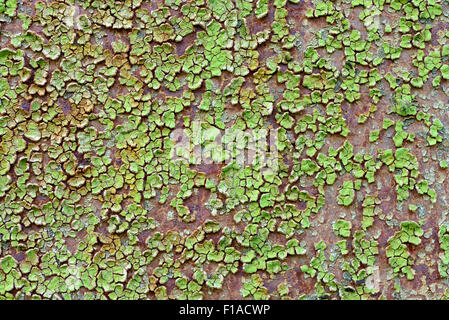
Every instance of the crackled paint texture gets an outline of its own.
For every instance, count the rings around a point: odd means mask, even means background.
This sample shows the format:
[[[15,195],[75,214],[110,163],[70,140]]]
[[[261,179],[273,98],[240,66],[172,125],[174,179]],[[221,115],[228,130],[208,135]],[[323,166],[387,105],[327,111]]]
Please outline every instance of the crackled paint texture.
[[[441,0],[233,0],[0,0],[0,299],[449,299],[448,135],[449,115],[449,2]],[[203,161],[173,159],[175,129],[193,133],[195,120],[209,133],[195,140],[192,148],[212,154],[212,158],[219,161],[223,155],[214,139],[229,129],[265,129],[277,132],[277,170],[270,170],[272,163]],[[239,142],[233,155],[249,153],[251,148]]]

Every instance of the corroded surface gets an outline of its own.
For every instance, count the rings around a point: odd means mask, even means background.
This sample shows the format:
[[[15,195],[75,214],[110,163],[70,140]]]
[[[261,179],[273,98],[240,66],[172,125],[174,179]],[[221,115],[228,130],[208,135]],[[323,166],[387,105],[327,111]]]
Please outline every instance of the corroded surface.
[[[18,299],[444,299],[448,297],[449,238],[447,201],[449,40],[449,3],[436,0],[393,1],[213,0],[80,0],[40,1],[0,0],[0,299]],[[240,138],[221,154],[223,143],[232,128],[249,136],[249,141],[266,130],[268,161],[257,161],[254,146]],[[179,146],[191,152],[187,158],[174,157]]]

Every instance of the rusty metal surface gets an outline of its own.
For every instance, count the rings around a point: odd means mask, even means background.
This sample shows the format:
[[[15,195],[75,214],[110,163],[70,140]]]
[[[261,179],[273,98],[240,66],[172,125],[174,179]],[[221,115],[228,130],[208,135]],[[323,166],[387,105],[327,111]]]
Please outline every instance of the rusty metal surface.
[[[30,164],[37,163],[43,175],[30,172],[26,184],[37,185],[36,196],[30,188],[20,200],[20,176],[15,169],[19,165],[16,159],[2,176],[10,178],[2,181],[0,228],[0,258],[6,263],[0,274],[0,297],[10,299],[110,298],[153,299],[157,298],[186,299],[186,291],[176,286],[177,278],[195,279],[195,271],[203,270],[206,280],[211,279],[223,262],[191,260],[184,244],[190,234],[201,231],[209,220],[220,224],[220,231],[205,234],[202,243],[210,240],[216,249],[227,233],[232,235],[232,246],[243,255],[251,249],[237,241],[250,222],[235,222],[235,215],[242,210],[251,210],[250,203],[242,203],[231,209],[213,212],[208,201],[219,198],[224,204],[238,195],[218,191],[220,183],[228,180],[223,171],[225,163],[196,163],[184,167],[215,182],[215,187],[195,186],[191,194],[180,202],[188,209],[190,219],[181,219],[172,203],[192,178],[167,183],[167,200],[161,204],[162,188],[150,188],[155,193],[148,199],[135,200],[136,180],[131,164],[165,149],[163,145],[139,149],[130,141],[126,150],[114,145],[121,129],[129,125],[144,104],[142,96],[150,95],[149,103],[159,102],[163,109],[171,97],[185,99],[187,91],[193,96],[189,104],[176,114],[175,124],[169,131],[185,129],[184,117],[209,122],[208,117],[220,117],[217,109],[211,108],[208,112],[198,109],[207,91],[215,91],[212,99],[224,99],[225,128],[231,128],[244,110],[240,101],[234,105],[222,94],[231,81],[239,76],[236,72],[224,69],[208,83],[204,80],[199,88],[190,89],[186,79],[188,72],[180,71],[176,77],[182,82],[178,90],[170,90],[164,81],[158,89],[143,82],[144,61],[133,63],[131,33],[140,29],[149,33],[151,28],[143,28],[135,13],[140,9],[152,16],[167,3],[171,17],[182,17],[181,7],[196,1],[134,1],[132,28],[110,28],[92,18],[100,12],[86,1],[17,1],[16,13],[10,17],[0,14],[0,49],[16,50],[11,39],[24,33],[18,13],[28,14],[31,19],[29,30],[49,43],[53,38],[47,36],[35,8],[36,3],[46,7],[56,4],[76,7],[78,16],[84,15],[92,19],[93,32],[88,38],[88,43],[100,46],[105,60],[93,67],[93,77],[98,79],[101,67],[118,62],[120,71],[109,78],[114,80],[105,97],[112,99],[131,96],[138,101],[131,109],[107,120],[106,103],[96,96],[95,83],[84,84],[84,99],[75,103],[67,93],[58,94],[48,86],[38,93],[22,92],[13,104],[1,99],[1,161],[8,161],[8,130],[25,141],[25,148],[14,153],[17,160],[24,156]],[[359,299],[441,299],[447,297],[447,279],[437,268],[444,255],[439,232],[447,222],[447,170],[438,163],[448,158],[448,116],[447,80],[441,80],[441,87],[432,87],[432,81],[439,70],[435,69],[422,88],[411,87],[419,109],[440,120],[444,127],[439,131],[442,141],[431,147],[426,141],[429,128],[412,117],[402,117],[392,112],[393,92],[384,76],[390,72],[398,76],[403,71],[417,75],[417,69],[413,62],[417,53],[415,48],[404,50],[398,60],[385,59],[379,66],[355,64],[358,71],[377,69],[383,78],[375,86],[385,92],[377,103],[373,102],[368,86],[360,84],[360,100],[341,102],[341,114],[349,131],[347,136],[328,134],[324,146],[318,151],[327,155],[331,147],[338,150],[347,140],[354,148],[354,154],[360,152],[377,157],[379,150],[397,149],[393,140],[394,126],[382,131],[383,119],[389,118],[406,122],[405,131],[416,133],[415,141],[403,143],[419,164],[419,180],[426,179],[438,195],[435,202],[412,189],[407,200],[398,201],[394,174],[385,164],[376,172],[373,184],[363,181],[350,207],[338,204],[338,197],[343,181],[356,180],[351,172],[340,171],[335,183],[323,187],[324,205],[318,212],[310,215],[310,228],[298,227],[290,239],[276,230],[269,233],[267,244],[283,246],[292,238],[298,240],[305,253],[300,255],[289,255],[280,262],[286,267],[275,274],[262,269],[254,273],[245,272],[243,261],[238,261],[236,269],[225,276],[220,290],[201,283],[197,292],[202,299],[356,298],[343,293],[347,286],[365,291]],[[244,76],[243,88],[258,94],[258,72],[267,67],[267,62],[289,52],[292,60],[302,67],[306,48],[317,45],[318,31],[332,27],[325,17],[306,17],[307,9],[312,10],[320,1],[284,1],[290,35],[295,37],[296,45],[284,50],[279,42],[273,41],[276,6],[269,0],[267,15],[258,19],[253,11],[240,19],[251,35],[268,30],[270,39],[256,46],[258,67]],[[357,271],[368,270],[375,274],[356,282],[342,267],[343,263],[357,260],[354,238],[357,231],[363,230],[363,200],[366,195],[375,195],[379,201],[372,226],[366,228],[364,238],[378,242],[378,252],[372,265],[361,264]],[[405,243],[412,261],[413,279],[394,271],[387,256],[387,248],[404,221],[415,221],[423,231],[418,245]],[[59,170],[66,178],[61,183],[65,199],[73,198],[81,213],[73,213],[53,223],[30,221],[28,216],[52,203],[55,216],[68,213],[59,199],[55,198],[56,186],[45,180],[50,163],[59,162]],[[316,176],[303,177],[292,183],[288,181],[296,164],[307,157],[304,152],[300,157],[292,150],[284,150],[279,154],[286,171],[279,173],[281,182],[277,189],[279,195],[286,195],[294,185],[318,198],[321,190],[313,185]],[[22,82],[28,91],[33,82],[36,69],[29,62],[40,57],[48,62],[47,86],[62,67],[62,60],[86,45],[71,41],[67,46],[61,45],[61,55],[55,60],[23,46],[24,67],[32,69],[31,79]],[[263,83],[273,96],[273,113],[261,116],[263,128],[276,129],[282,127],[277,117],[284,112],[278,107],[286,87],[277,76],[289,70],[288,63],[278,62],[276,72]],[[176,40],[164,41],[172,46],[174,60],[184,64],[189,48],[199,45],[208,24],[219,19],[212,15],[207,23],[193,20],[193,31]],[[443,14],[433,20],[417,21],[424,26],[431,25],[431,40],[425,44],[424,57],[441,47],[448,27],[448,5],[439,1]],[[38,97],[46,108],[56,107],[55,121],[49,120],[48,133],[36,141],[26,137],[26,124],[48,114],[48,109],[33,111],[30,104]],[[125,278],[113,284],[115,289],[101,287],[99,280],[91,289],[84,281],[83,274],[92,264],[100,267],[94,279],[101,278],[101,272],[117,266],[126,272]],[[100,193],[94,192],[92,171],[102,167],[130,176],[129,181],[116,189],[113,184]],[[328,283],[306,273],[302,267],[309,264],[320,252],[315,247],[321,240],[326,244],[324,265],[334,277],[336,291]],[[362,40],[368,38],[368,32],[359,18],[362,8],[343,1],[329,2],[350,22],[350,30],[360,30]],[[157,234],[175,233],[181,238],[177,246],[154,253],[149,244]],[[123,233],[109,229],[114,214],[123,223],[130,207],[139,212],[133,205],[143,209],[146,226],[134,216]],[[39,261],[35,266],[44,277],[22,285],[19,279],[32,279],[22,265],[28,261],[27,252],[34,248],[38,250]],[[339,72],[344,70],[347,57],[342,49],[329,54],[325,48],[317,48],[317,53]],[[300,112],[290,112],[296,122],[317,110],[322,115],[326,114],[325,103],[315,103]],[[382,29],[386,22],[396,25],[404,13],[385,6],[381,18]],[[100,137],[98,143],[91,141],[91,151],[77,149],[83,142],[79,132],[88,132],[90,127]],[[373,42],[370,52],[377,54],[383,40],[398,45],[402,34],[394,31]],[[263,295],[244,294],[244,284],[251,281],[253,275],[260,277]],[[351,222],[350,237],[341,237],[334,232],[334,222],[343,219]],[[111,164],[97,167],[92,161],[100,151],[102,145]],[[293,204],[301,213],[308,207],[305,201],[278,200],[277,205]],[[287,130],[292,147],[300,136],[315,137],[311,132],[295,133],[294,128]],[[21,80],[16,76],[0,73],[0,80],[6,79],[12,90]],[[303,85],[305,72],[299,72],[301,97],[311,96],[312,91]],[[120,40],[131,48],[115,54],[112,43]],[[364,124],[359,123],[359,117],[373,105],[377,107]],[[337,254],[336,243],[346,239],[348,254]],[[70,186],[68,177],[82,177],[87,181],[78,187]],[[120,81],[124,75],[137,79],[139,85],[128,86]],[[58,145],[67,149],[63,156],[53,157],[53,148]],[[219,1],[198,1],[200,8],[206,10]],[[370,142],[370,132],[381,129],[378,142]],[[366,280],[375,282],[376,290],[366,294]],[[111,0],[104,3],[110,10],[124,4]],[[157,274],[162,266],[169,269],[166,280]],[[12,271],[6,272],[9,257],[17,262]],[[13,288],[9,289],[8,275],[16,271]],[[76,41],[85,34],[85,30],[73,29]],[[279,284],[287,284],[289,293],[280,295]],[[64,261],[59,261],[58,249],[69,253]],[[147,47],[150,52],[161,42],[149,41]],[[154,130],[147,129],[146,137],[165,126],[159,123]],[[112,209],[112,199],[121,198],[118,209]],[[64,267],[77,269],[71,276],[63,273]],[[64,12],[54,13],[53,19],[63,21]],[[83,57],[84,69],[94,60],[90,57]],[[74,227],[74,220],[86,223],[80,230]],[[140,275],[140,290],[131,281]],[[156,172],[169,172],[159,162]],[[52,271],[46,257],[59,266]],[[54,287],[51,281],[59,276],[62,282]],[[42,155],[42,162],[31,160],[37,153]],[[150,118],[143,115],[141,123],[152,123]],[[409,205],[418,205],[417,212],[409,211]],[[71,175],[69,162],[74,164],[76,173]],[[98,222],[91,224],[89,218],[91,212]],[[256,9],[258,1],[249,1],[251,8]],[[132,253],[116,255],[117,251],[126,252],[130,246]],[[258,229],[267,227],[267,221],[259,223]],[[13,235],[15,226],[20,235],[16,240]],[[133,221],[139,227],[129,233]],[[140,254],[147,256],[146,263],[139,260]],[[312,73],[319,73],[323,70],[315,66]],[[162,287],[167,291],[165,296],[158,291]],[[235,1],[222,1],[235,7]],[[233,41],[242,40],[236,32]],[[152,175],[148,171],[143,174],[145,179]],[[265,209],[273,213],[275,205]],[[133,236],[137,237],[134,244],[129,243]],[[68,76],[66,85],[74,80]],[[152,112],[162,114],[153,107]]]

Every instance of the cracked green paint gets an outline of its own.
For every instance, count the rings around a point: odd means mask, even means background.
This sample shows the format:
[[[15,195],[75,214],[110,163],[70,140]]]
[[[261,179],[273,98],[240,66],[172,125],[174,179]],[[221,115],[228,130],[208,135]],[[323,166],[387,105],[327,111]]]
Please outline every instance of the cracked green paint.
[[[51,1],[0,0],[0,299],[210,299],[215,298],[306,299],[448,298],[444,280],[448,277],[447,182],[447,115],[449,35],[445,30],[449,10],[448,3],[439,0],[391,1],[206,0],[108,1],[75,0]],[[277,131],[278,169],[255,158],[243,165],[229,160],[252,153],[255,137],[237,136],[231,151],[221,148],[219,139],[233,140],[228,130],[264,129]],[[187,132],[192,142],[188,151],[196,151],[185,162],[172,159],[181,154],[172,135],[178,128]]]

